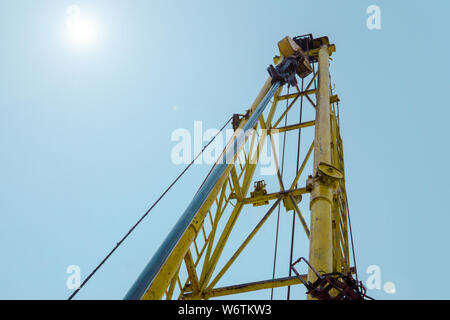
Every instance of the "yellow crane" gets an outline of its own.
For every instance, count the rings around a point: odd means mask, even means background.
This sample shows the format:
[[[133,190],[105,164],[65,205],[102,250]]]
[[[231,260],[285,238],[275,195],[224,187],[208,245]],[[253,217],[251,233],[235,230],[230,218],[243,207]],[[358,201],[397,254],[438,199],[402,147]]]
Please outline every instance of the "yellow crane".
[[[329,62],[336,49],[327,37],[313,38],[311,34],[294,38],[286,37],[278,43],[280,53],[274,59],[275,66],[271,65],[268,70],[270,75],[246,115],[234,115],[233,122],[235,132],[206,179],[188,207],[127,294],[125,299],[206,299],[259,290],[305,284],[309,298],[325,299],[344,298],[355,299],[364,297],[364,286],[351,278],[356,269],[350,265],[349,217],[345,183],[343,148],[339,123],[339,97],[331,90]],[[309,241],[309,258],[304,260],[308,266],[309,274],[299,274],[295,266],[302,258],[291,264],[293,273],[288,277],[217,287],[218,283],[241,254],[245,254],[246,247],[274,211],[282,203],[287,211],[293,211]],[[314,137],[310,147],[303,159],[297,159],[297,173],[285,186],[281,173],[277,151],[272,138],[274,134],[298,131],[308,127],[314,127]],[[235,225],[239,223],[239,215],[249,206],[268,208],[262,220],[254,227],[232,256],[218,266],[224,249]],[[261,150],[269,139],[276,165],[278,185],[268,187],[264,181],[254,181],[255,171],[261,156]],[[282,123],[299,102],[307,101],[315,111],[315,119],[288,125]],[[305,194],[309,194],[310,220],[308,224],[298,205]],[[288,101],[285,111],[277,112],[280,101]],[[304,169],[310,160],[314,171],[305,173]],[[297,82],[297,78],[302,78],[302,89]]]

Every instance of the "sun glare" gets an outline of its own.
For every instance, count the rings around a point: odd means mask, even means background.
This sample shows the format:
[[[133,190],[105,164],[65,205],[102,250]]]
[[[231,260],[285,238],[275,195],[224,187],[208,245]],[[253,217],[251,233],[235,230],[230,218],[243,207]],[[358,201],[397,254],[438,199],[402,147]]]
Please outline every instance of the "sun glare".
[[[87,18],[82,15],[81,8],[76,5],[72,5],[67,8],[67,28],[69,39],[73,44],[80,47],[92,46],[96,42],[97,38],[97,27],[94,21]]]

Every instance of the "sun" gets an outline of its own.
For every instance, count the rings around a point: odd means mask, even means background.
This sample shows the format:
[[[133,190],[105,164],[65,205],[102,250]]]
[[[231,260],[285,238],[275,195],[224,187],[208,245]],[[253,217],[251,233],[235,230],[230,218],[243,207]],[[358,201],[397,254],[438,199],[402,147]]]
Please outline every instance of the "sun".
[[[81,12],[81,8],[76,5],[72,5],[67,8],[67,27],[68,35],[70,42],[77,46],[82,47],[92,46],[97,40],[98,35],[97,32],[97,27],[95,21],[89,19],[83,16]]]

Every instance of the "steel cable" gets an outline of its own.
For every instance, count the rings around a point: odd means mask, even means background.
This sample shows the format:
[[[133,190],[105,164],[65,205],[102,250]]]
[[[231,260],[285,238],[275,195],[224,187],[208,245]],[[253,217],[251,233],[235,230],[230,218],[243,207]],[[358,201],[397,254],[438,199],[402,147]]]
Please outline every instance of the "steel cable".
[[[276,234],[275,245],[274,254],[273,273],[272,280],[276,279],[275,278],[276,265],[277,255],[278,240],[279,232],[279,226],[280,216],[281,204],[279,204],[278,207],[277,219],[276,230]],[[282,160],[280,179],[284,178],[283,177],[284,167],[285,156],[286,134],[286,130],[284,133],[283,143]],[[271,300],[273,300],[274,288],[271,288]],[[289,99],[287,99],[286,102],[286,110],[288,110],[289,106]],[[285,118],[285,128],[287,125],[287,121],[288,113],[286,113]],[[288,84],[287,94],[289,97],[289,86]],[[271,138],[272,140],[272,135]]]
[[[295,230],[295,214],[293,213],[292,227],[291,236],[290,260],[289,267],[289,278],[292,274],[292,271],[291,266],[293,262],[293,250],[294,246]],[[301,134],[302,130],[303,129],[299,128],[298,141],[297,160],[296,169],[298,174],[298,172],[300,164],[300,158],[301,138]],[[300,99],[300,108],[299,123],[302,123],[303,105],[303,94]],[[287,295],[287,300],[290,300],[290,296],[291,286],[288,286]],[[304,79],[302,78],[301,90],[297,90],[301,93],[304,89]],[[297,189],[297,184],[296,187]]]
[[[203,148],[199,153],[181,173],[177,177],[161,195],[151,206],[146,212],[115,246],[100,263],[88,276],[82,283],[78,289],[77,288],[67,300],[72,300],[85,285],[92,277],[110,257],[129,236],[137,227],[148,215],[152,210],[169,191],[187,171],[194,163],[203,153],[206,149],[216,138],[225,128],[231,121],[233,117],[231,117],[220,130]]]

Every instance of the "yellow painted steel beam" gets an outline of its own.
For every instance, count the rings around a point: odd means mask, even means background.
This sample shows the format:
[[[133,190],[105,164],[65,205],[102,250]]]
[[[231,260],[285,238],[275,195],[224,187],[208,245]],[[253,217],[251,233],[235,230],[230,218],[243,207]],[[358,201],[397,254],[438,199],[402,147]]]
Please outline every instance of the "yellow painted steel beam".
[[[253,282],[229,286],[222,287],[207,291],[202,294],[202,299],[208,299],[212,298],[244,293],[251,292],[268,289],[284,287],[298,285],[303,285],[299,278],[295,276],[291,277],[286,277],[267,280]],[[186,293],[183,297],[184,300],[188,300],[195,299],[194,293]],[[307,275],[305,274],[300,276],[306,283],[307,279]],[[352,274],[354,274],[356,269],[353,267],[350,269]]]
[[[241,211],[243,207],[242,203],[238,202],[233,210],[221,235],[218,242],[215,247],[213,252],[211,255],[209,260],[205,262],[200,279],[200,285],[202,292],[206,288],[214,270],[225,245],[230,235],[232,229],[235,223],[237,218]]]
[[[300,221],[308,238],[310,237],[310,231],[304,218],[296,202],[291,194],[289,194],[289,198],[292,203],[292,204],[297,215]]]
[[[304,90],[303,92],[299,92],[290,94],[283,95],[279,97],[279,99],[280,101],[285,100],[297,98],[303,96],[310,95],[314,95],[316,94],[316,90],[314,89],[310,89],[312,90]]]
[[[210,233],[207,250],[203,264],[202,273],[200,279],[201,280],[204,276],[205,270],[207,270],[209,265],[211,255],[213,248],[216,233],[219,221],[225,209],[225,207],[222,208],[222,206],[220,202],[219,202],[213,223],[212,224],[212,229]],[[226,188],[224,188],[222,192],[222,197],[226,197],[224,196],[226,189]]]
[[[312,187],[310,203],[311,217],[311,227],[309,261],[314,268],[320,273],[331,273],[333,270],[333,253],[332,230],[332,186],[320,178],[318,168],[320,163],[331,165],[331,142],[330,119],[330,89],[329,66],[329,46],[323,45],[318,52],[319,74],[319,83],[317,99],[316,118],[314,148],[314,176],[312,180]],[[318,278],[311,269],[308,274],[308,281],[313,282]]]
[[[318,57],[320,54],[320,52],[323,47],[318,49],[313,49],[308,52],[309,56],[314,57]],[[332,45],[323,45],[328,48],[327,49],[328,52],[327,53],[329,57],[336,51],[336,48],[334,44],[330,44]]]
[[[299,189],[295,189],[287,190],[283,192],[279,192],[271,193],[261,196],[252,197],[246,198],[242,200],[243,204],[252,204],[260,202],[264,202],[268,201],[275,200],[281,196],[288,195],[286,194],[291,194],[295,197],[305,194],[309,193],[310,192],[305,189],[307,188],[297,188]]]
[[[194,293],[198,293],[200,288],[199,285],[199,281],[197,275],[196,269],[194,263],[191,252],[189,249],[184,259],[191,286],[192,290]]]
[[[217,275],[211,282],[207,288],[207,291],[212,289],[225,273],[253,238],[256,234],[261,228],[273,212],[279,204],[281,200],[280,197],[272,206],[266,214],[255,227],[247,237],[241,245],[227,262]]]
[[[237,175],[235,167],[232,167],[231,172],[231,176],[234,188],[234,193],[239,201],[242,201],[242,198],[241,187],[240,187],[238,175]]]
[[[276,130],[279,132],[284,132],[289,131],[296,130],[313,126],[315,125],[315,121],[310,121],[306,122],[292,125],[290,125],[284,127],[274,128],[271,130]]]
[[[180,268],[179,268],[176,273],[174,277],[172,279],[169,286],[168,291],[166,295],[166,296],[168,300],[172,299],[173,293],[175,289],[176,283],[177,285],[178,276]]]
[[[284,278],[274,279],[248,283],[230,286],[212,289],[212,290],[204,292],[202,296],[203,299],[208,299],[218,297],[231,295],[261,290],[275,288],[297,285],[301,285],[302,283],[298,277],[286,277]],[[195,295],[188,293],[182,298],[186,300],[195,299]],[[307,275],[302,275],[303,278],[306,282]]]

